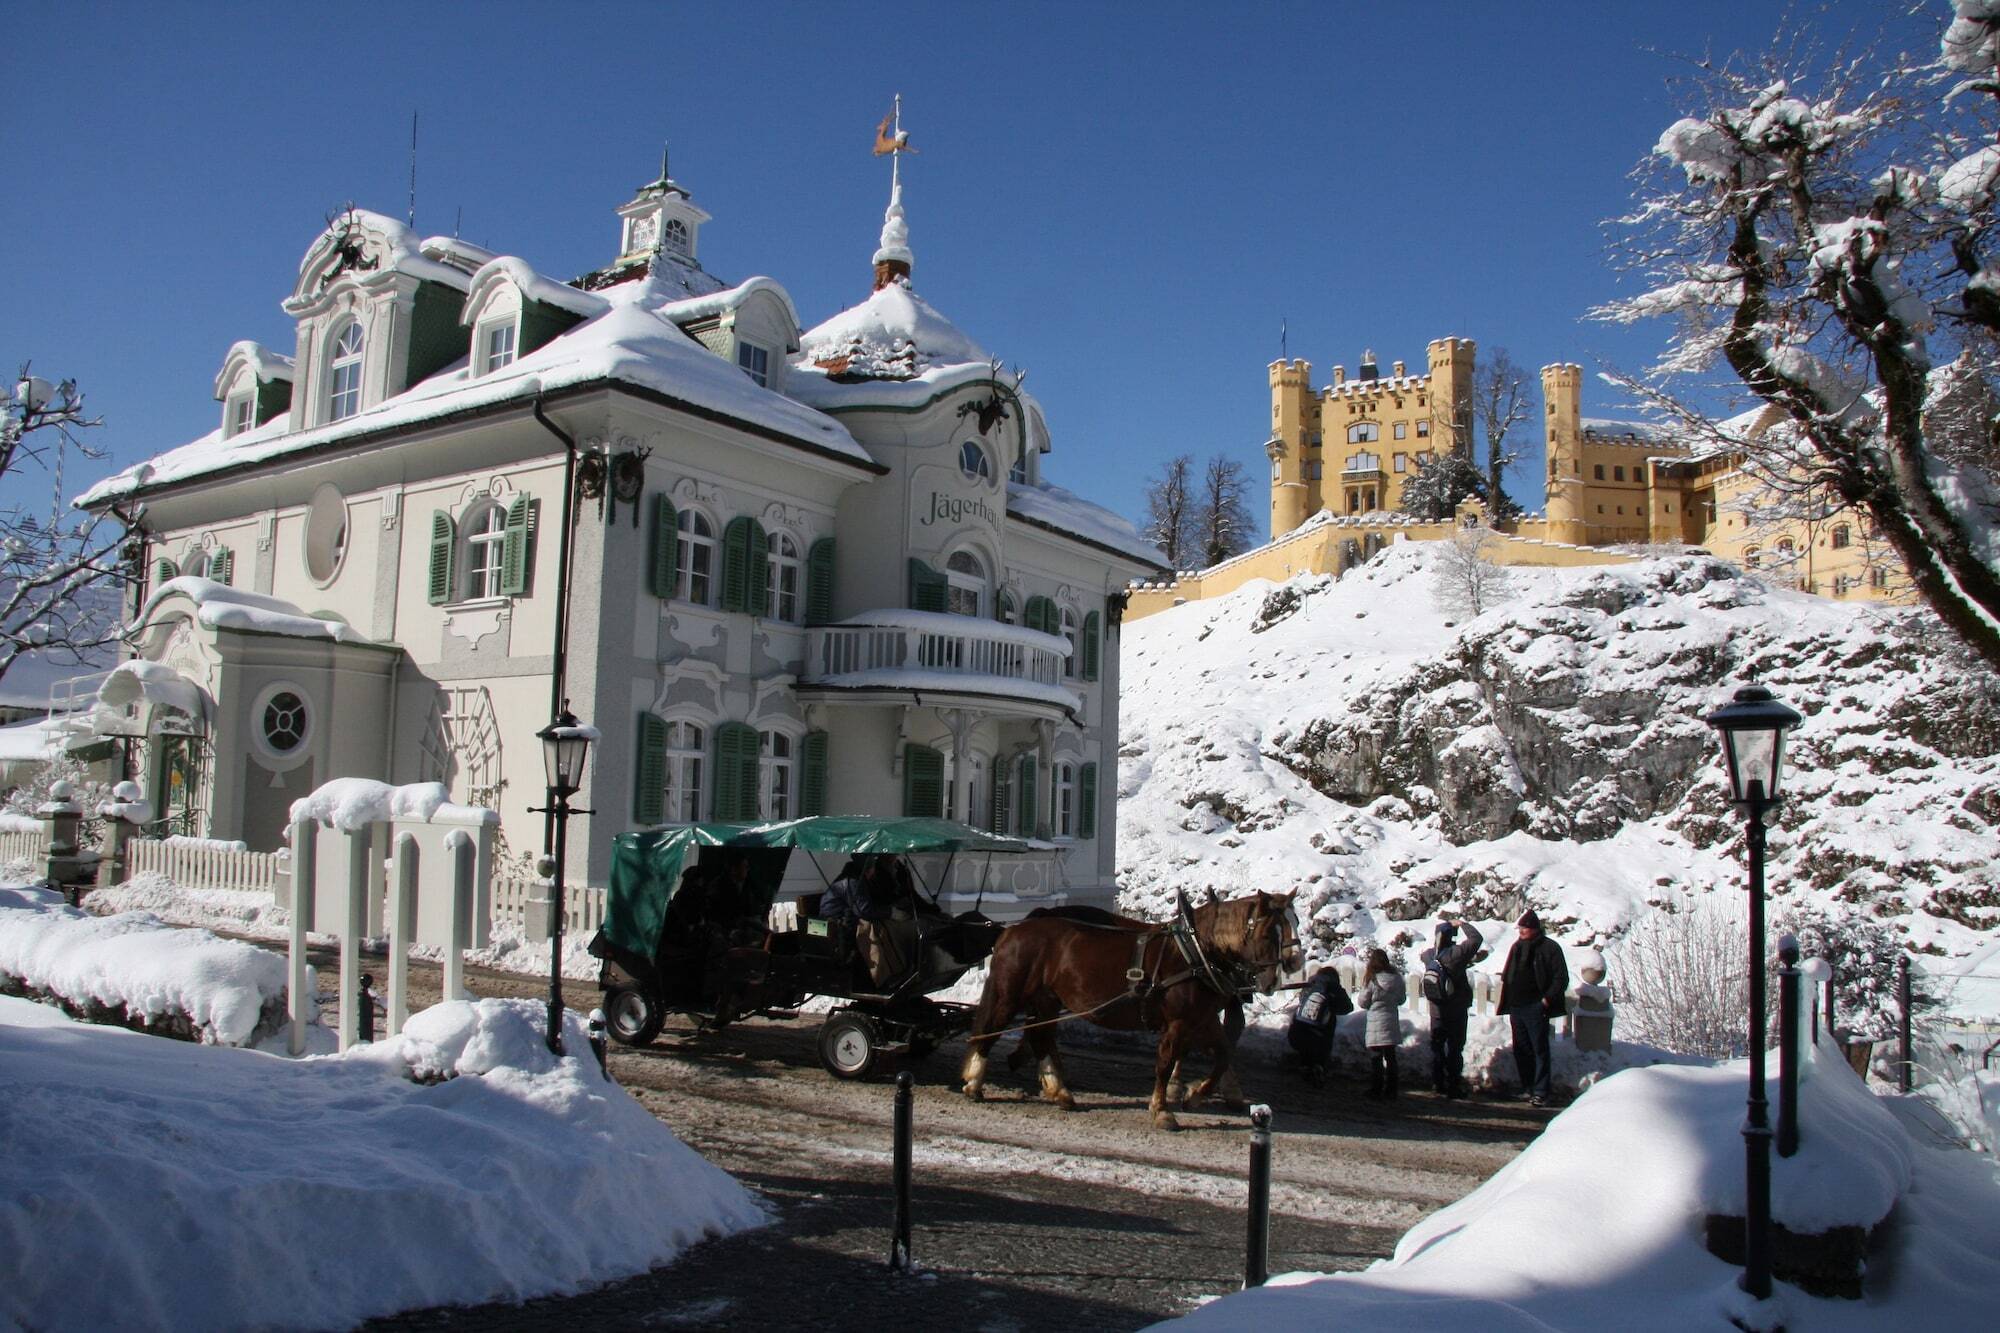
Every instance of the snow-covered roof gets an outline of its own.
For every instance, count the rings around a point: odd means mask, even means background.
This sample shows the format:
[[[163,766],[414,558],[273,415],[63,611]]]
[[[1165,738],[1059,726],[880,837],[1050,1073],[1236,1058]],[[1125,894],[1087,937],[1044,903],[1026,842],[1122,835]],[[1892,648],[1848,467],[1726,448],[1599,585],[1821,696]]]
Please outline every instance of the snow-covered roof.
[[[41,760],[50,758],[61,750],[62,720],[36,719],[0,728],[0,761]]]
[[[1063,488],[1048,484],[1031,485],[1009,482],[1007,506],[1009,515],[1078,539],[1156,569],[1167,568],[1165,553],[1141,536],[1128,520],[1108,509],[1088,501]]]
[[[1654,421],[1590,418],[1581,418],[1580,427],[1585,433],[1601,437],[1608,436],[1622,436],[1637,440],[1657,442],[1672,439],[1675,433],[1670,424]]]
[[[100,711],[110,710],[114,713],[141,702],[174,708],[194,719],[204,719],[208,714],[208,699],[204,691],[180,671],[164,663],[134,658],[121,663],[110,672],[98,693]],[[108,733],[109,729],[100,727],[100,731]]]
[[[101,481],[78,499],[80,505],[102,504],[125,495],[325,448],[345,440],[415,426],[464,411],[529,400],[547,391],[609,381],[655,391],[695,411],[719,416],[765,434],[866,465],[874,461],[842,425],[817,411],[760,386],[682,332],[659,311],[682,295],[669,283],[651,276],[603,290],[606,309],[500,370],[473,378],[463,361],[395,397],[336,423],[293,433],[289,411],[256,428],[225,439],[220,429]]]
[[[293,382],[295,367],[293,358],[273,351],[252,340],[241,340],[231,345],[215,382],[215,396],[219,399],[224,395],[238,368],[247,364],[260,382]]]
[[[369,643],[365,637],[341,622],[310,616],[294,604],[272,597],[197,577],[182,576],[165,581],[148,600],[137,622],[143,625],[166,598],[183,595],[195,602],[197,620],[207,627],[333,640],[350,643]],[[120,669],[134,665],[130,662],[121,664]]]
[[[603,313],[611,307],[606,298],[550,279],[538,273],[523,260],[513,256],[499,256],[486,261],[473,276],[465,307],[468,316],[474,312],[486,290],[496,282],[509,281],[529,300],[561,309],[586,319]]]
[[[801,350],[795,361],[800,369],[824,374],[876,379],[909,380],[941,367],[974,364],[990,371],[992,360],[986,352],[902,281],[891,281],[864,300],[801,335]]]
[[[419,249],[425,257],[452,265],[472,274],[497,256],[495,252],[454,237],[435,236],[422,240]]]
[[[373,262],[363,276],[395,273],[442,284],[463,292],[469,284],[469,274],[463,269],[427,256],[416,233],[396,218],[355,207],[337,216],[308,249],[298,268],[301,278],[328,261],[330,255],[360,234]],[[295,292],[294,302],[302,295]]]
[[[787,290],[773,278],[755,275],[738,285],[703,295],[670,302],[658,311],[662,317],[680,325],[715,316],[738,308],[752,295],[758,292],[768,292],[780,301],[795,328],[800,324],[797,310]]]

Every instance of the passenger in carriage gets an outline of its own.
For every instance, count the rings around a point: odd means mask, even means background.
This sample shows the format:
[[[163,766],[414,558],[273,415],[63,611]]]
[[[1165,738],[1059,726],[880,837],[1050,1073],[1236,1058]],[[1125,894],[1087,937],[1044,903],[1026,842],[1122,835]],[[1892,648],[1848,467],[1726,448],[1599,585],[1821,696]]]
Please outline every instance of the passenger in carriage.
[[[851,859],[821,901],[821,914],[831,923],[850,923],[871,982],[879,988],[905,969],[901,951],[896,944],[891,919],[900,899],[895,870],[884,865],[892,857],[868,856]]]

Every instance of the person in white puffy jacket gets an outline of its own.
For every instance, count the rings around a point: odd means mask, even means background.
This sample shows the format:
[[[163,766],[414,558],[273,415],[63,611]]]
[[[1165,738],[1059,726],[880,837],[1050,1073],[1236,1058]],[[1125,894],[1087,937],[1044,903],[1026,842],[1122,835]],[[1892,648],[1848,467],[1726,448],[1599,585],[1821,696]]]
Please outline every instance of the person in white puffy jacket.
[[[1385,951],[1378,948],[1370,952],[1364,970],[1361,986],[1354,998],[1355,1007],[1366,1014],[1365,1042],[1371,1059],[1371,1081],[1368,1095],[1372,1098],[1386,1100],[1397,1098],[1399,1085],[1397,1055],[1401,1035],[1399,1009],[1408,996],[1404,978],[1394,967]]]

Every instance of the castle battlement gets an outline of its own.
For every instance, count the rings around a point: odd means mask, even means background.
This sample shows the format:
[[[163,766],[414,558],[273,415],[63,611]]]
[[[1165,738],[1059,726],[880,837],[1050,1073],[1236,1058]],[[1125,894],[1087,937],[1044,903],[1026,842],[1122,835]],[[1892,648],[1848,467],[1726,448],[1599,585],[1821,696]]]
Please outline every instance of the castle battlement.
[[[1270,383],[1272,387],[1284,386],[1310,388],[1311,370],[1310,363],[1303,359],[1285,360],[1281,359],[1270,363],[1269,370]]]

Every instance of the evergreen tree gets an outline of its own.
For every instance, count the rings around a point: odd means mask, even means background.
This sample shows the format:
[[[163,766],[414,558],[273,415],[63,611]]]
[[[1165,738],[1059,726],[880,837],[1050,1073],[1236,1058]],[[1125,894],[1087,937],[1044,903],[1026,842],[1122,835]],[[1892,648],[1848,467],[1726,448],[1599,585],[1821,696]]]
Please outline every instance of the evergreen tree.
[[[1469,497],[1484,497],[1485,479],[1461,452],[1451,451],[1428,458],[1417,457],[1417,473],[1406,480],[1399,498],[1399,511],[1421,522],[1442,522],[1451,520],[1458,505]]]

